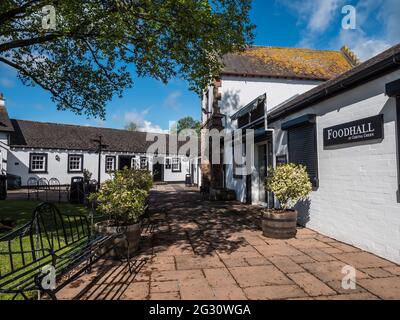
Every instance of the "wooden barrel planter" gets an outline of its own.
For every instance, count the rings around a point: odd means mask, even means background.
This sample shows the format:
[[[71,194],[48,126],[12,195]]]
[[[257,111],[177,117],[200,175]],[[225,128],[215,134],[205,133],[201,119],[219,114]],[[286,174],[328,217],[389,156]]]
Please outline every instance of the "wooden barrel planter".
[[[264,236],[271,238],[278,239],[288,239],[296,237],[297,231],[296,227],[297,225],[297,211],[270,211],[264,211],[262,219],[262,227]]]

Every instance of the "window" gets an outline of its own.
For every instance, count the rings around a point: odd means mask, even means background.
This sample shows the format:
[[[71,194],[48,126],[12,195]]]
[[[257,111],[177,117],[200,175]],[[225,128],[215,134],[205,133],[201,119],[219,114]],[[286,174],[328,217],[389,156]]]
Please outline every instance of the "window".
[[[307,169],[310,179],[314,188],[318,188],[318,166],[317,147],[316,132],[315,117],[309,121],[298,123],[295,126],[287,128],[288,132],[288,142],[289,162],[304,165]]]
[[[30,155],[30,159],[29,172],[34,173],[46,173],[47,171],[47,161],[48,157],[47,154],[39,154],[33,153],[31,154]]]
[[[68,155],[68,172],[71,173],[83,172],[83,155]]]
[[[181,162],[180,158],[172,158],[172,172],[181,172]]]
[[[140,157],[140,169],[143,170],[148,170],[148,162],[147,157]]]
[[[166,158],[165,161],[165,169],[169,169],[170,171],[171,167],[171,158]]]
[[[105,168],[106,172],[114,172],[116,169],[116,157],[114,156],[106,156],[105,164]]]

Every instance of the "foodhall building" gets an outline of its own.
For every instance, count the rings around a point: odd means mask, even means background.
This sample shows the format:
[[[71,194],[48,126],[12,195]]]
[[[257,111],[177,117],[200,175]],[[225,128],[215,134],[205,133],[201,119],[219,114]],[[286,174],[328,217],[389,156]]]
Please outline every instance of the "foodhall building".
[[[340,52],[332,52],[295,49],[253,48],[243,54],[224,58],[225,68],[219,78],[203,96],[203,127],[234,130],[254,129],[254,162],[250,174],[239,176],[235,174],[235,166],[229,164],[234,157],[232,148],[222,147],[221,153],[226,164],[220,168],[216,165],[202,168],[203,185],[210,184],[210,189],[224,188],[234,192],[237,200],[261,206],[273,206],[277,204],[272,194],[265,193],[264,182],[269,167],[289,162],[305,165],[314,188],[308,200],[296,204],[299,215],[298,223],[335,239],[355,246],[400,264],[400,44],[364,62],[345,64],[341,59]],[[317,80],[318,70],[327,70]]]
[[[272,131],[273,157],[274,164],[285,161],[306,164],[314,189],[309,200],[297,204],[300,223],[319,232],[396,262],[400,262],[400,117],[400,44],[340,75],[267,112],[267,127]]]

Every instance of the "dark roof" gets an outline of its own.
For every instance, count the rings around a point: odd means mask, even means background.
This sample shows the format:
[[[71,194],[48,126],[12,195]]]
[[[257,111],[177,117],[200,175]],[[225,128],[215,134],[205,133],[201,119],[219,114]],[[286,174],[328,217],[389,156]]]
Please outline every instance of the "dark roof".
[[[9,132],[13,131],[13,127],[10,120],[6,109],[4,106],[0,105],[0,132],[3,131]]]
[[[15,132],[11,134],[11,147],[49,149],[74,150],[96,151],[97,144],[91,140],[98,139],[101,134],[103,142],[106,146],[103,150],[106,152],[146,153],[147,149],[154,142],[150,141],[146,141],[147,132],[128,131],[115,129],[84,126],[49,123],[11,119]],[[168,135],[164,134],[159,134],[166,137],[168,149]],[[179,147],[186,142],[179,142]]]
[[[302,94],[295,97],[291,100],[270,111],[267,116],[269,121],[273,121],[288,114],[295,112],[340,93],[346,91],[366,82],[371,81],[387,73],[400,68],[400,44],[398,44],[368,60],[354,68]]]
[[[247,49],[241,53],[233,53],[225,55],[222,60],[224,66],[221,73],[223,75],[250,76],[305,79],[316,80],[328,80],[354,67],[343,51],[290,48],[268,47],[254,46]]]

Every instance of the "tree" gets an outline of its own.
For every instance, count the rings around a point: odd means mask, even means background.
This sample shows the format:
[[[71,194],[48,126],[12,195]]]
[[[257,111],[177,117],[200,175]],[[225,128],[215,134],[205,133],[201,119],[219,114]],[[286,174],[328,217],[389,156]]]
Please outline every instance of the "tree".
[[[124,128],[126,129],[124,130],[133,131],[137,131],[139,128],[138,124],[132,121],[130,122],[127,124],[126,124]]]
[[[37,85],[50,92],[59,110],[69,109],[79,114],[105,118],[105,104],[115,95],[122,96],[124,90],[133,85],[133,72],[139,77],[150,76],[165,83],[173,77],[178,76],[188,81],[190,88],[199,94],[219,72],[221,67],[220,57],[229,52],[243,50],[253,37],[249,14],[251,0],[69,0],[0,0],[0,63],[8,65],[17,70],[18,76],[24,84],[32,86]]]
[[[193,119],[192,117],[188,116],[189,117],[185,117],[177,121],[176,126],[176,130],[178,134],[183,130],[188,129],[192,129],[196,131],[198,135],[200,135],[201,123],[198,121]]]

